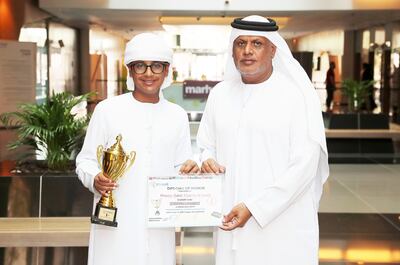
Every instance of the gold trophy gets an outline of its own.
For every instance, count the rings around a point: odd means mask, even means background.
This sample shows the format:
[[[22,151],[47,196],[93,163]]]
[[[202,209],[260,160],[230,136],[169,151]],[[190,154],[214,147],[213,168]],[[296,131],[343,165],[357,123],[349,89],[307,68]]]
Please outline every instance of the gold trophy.
[[[135,160],[136,152],[132,151],[129,155],[126,155],[121,145],[122,136],[118,135],[116,138],[116,143],[106,150],[100,145],[97,149],[97,158],[101,168],[104,176],[116,182],[124,173],[128,171],[133,164]],[[110,191],[108,196],[102,196],[99,201],[96,205],[95,213],[91,218],[91,222],[96,224],[100,224],[110,226],[117,227],[116,217],[117,211],[113,197],[112,191]]]

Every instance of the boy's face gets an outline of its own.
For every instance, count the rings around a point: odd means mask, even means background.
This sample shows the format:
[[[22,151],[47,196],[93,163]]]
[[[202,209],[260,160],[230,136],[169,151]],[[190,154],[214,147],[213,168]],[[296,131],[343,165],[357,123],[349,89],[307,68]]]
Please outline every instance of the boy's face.
[[[158,96],[161,86],[168,74],[168,68],[169,64],[165,62],[153,61],[136,61],[129,64],[129,69],[130,75],[133,79],[134,84],[135,88],[135,93],[138,93],[145,97],[151,97]]]

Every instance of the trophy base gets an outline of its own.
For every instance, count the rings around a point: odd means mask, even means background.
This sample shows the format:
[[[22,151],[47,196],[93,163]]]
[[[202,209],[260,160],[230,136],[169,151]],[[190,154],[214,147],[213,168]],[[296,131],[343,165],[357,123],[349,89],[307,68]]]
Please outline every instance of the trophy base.
[[[116,227],[117,227],[118,223],[116,222],[116,218],[117,208],[109,207],[104,206],[98,203],[97,202],[94,215],[91,218],[91,223],[109,226]]]

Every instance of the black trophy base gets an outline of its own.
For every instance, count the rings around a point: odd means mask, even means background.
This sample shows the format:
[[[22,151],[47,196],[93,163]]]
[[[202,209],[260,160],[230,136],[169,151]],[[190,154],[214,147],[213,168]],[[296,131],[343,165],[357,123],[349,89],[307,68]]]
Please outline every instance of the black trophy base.
[[[91,223],[109,226],[116,227],[119,225],[116,221],[117,208],[109,207],[104,206],[98,203],[97,202],[94,215],[92,215],[91,219]]]

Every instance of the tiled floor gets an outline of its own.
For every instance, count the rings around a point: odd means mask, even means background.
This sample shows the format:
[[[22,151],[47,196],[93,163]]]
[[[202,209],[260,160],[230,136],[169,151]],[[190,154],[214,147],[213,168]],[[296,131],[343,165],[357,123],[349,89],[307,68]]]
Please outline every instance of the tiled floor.
[[[372,265],[400,264],[400,164],[332,164],[330,177],[324,187],[324,193],[321,200],[319,217],[320,227],[320,265],[353,265],[357,264]],[[177,263],[185,265],[214,265],[214,247],[211,228],[184,228],[183,233],[182,244],[177,247]],[[83,264],[86,260],[87,248],[61,248],[33,249],[11,248],[2,253],[0,248],[0,265],[2,260],[2,255],[13,256],[16,250],[26,254],[28,258],[24,258],[24,265],[42,264],[61,265]],[[69,208],[64,205],[69,197],[61,194],[71,194],[71,190],[78,191],[77,187],[81,187],[74,177],[73,181],[69,180],[70,188],[58,189],[58,192],[64,200],[59,199],[55,205],[43,202],[42,213],[47,216],[60,215],[59,211],[54,213],[54,206],[58,209]],[[53,190],[55,186],[67,186],[67,178],[47,178],[43,179],[43,199],[50,195],[46,190]],[[37,190],[38,183],[32,181],[37,179],[32,178],[22,183],[32,187],[33,191]],[[14,179],[13,184],[2,183],[13,187],[15,193],[23,189],[18,184],[18,179]],[[72,193],[73,197],[78,201],[87,201],[91,204],[91,198],[77,197]],[[70,207],[72,212],[65,212],[63,216],[75,215],[74,207]],[[41,256],[43,260],[35,262],[33,258]],[[56,256],[65,258],[57,262]],[[20,200],[23,193],[18,193],[18,197]],[[18,264],[8,261],[7,265]],[[33,204],[33,208],[37,209],[37,204]],[[86,194],[82,190],[79,194]]]
[[[341,213],[400,213],[400,164],[334,164],[330,166],[331,173],[328,180],[324,187],[324,193],[320,203],[320,212]]]
[[[381,264],[400,264],[400,165],[366,164],[334,164],[330,166],[331,172],[330,177],[324,187],[324,192],[320,205],[320,265]],[[177,261],[185,265],[213,265],[213,242],[211,230],[204,230],[186,229],[182,247],[177,250],[178,257]]]

